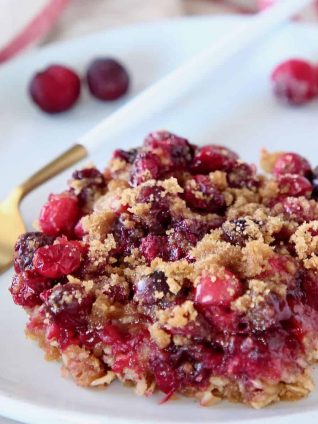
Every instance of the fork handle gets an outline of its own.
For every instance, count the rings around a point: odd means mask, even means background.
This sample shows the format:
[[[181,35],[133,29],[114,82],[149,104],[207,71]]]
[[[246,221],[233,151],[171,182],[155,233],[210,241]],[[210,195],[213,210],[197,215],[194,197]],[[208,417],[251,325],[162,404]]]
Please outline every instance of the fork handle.
[[[75,144],[63,153],[54,159],[26,180],[20,185],[20,201],[27,194],[32,190],[61,172],[88,156],[88,152],[86,148],[80,144]]]

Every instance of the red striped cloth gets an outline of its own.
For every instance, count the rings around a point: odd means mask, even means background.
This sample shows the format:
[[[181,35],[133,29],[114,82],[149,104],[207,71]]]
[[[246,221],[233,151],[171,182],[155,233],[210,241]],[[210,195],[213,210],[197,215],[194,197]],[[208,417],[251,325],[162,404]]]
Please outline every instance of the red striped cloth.
[[[23,50],[28,46],[42,40],[44,36],[48,34],[68,5],[70,6],[60,22],[58,36],[50,36],[50,40],[61,40],[70,36],[78,35],[114,25],[125,24],[129,22],[144,21],[153,18],[157,19],[164,16],[174,16],[189,13],[193,14],[198,13],[254,13],[273,4],[274,0],[160,0],[160,3],[156,0],[125,0],[125,5],[117,0],[47,0],[46,4],[42,1],[42,8],[31,21],[25,23],[10,40],[0,47],[0,63],[4,62]],[[313,6],[301,15],[301,19],[318,20],[318,0],[313,0]],[[0,0],[7,3],[7,7],[2,7],[2,14],[15,2],[8,0]],[[24,6],[37,0],[23,0]],[[111,21],[113,16],[115,22]],[[0,32],[0,39],[3,38]],[[134,6],[129,9],[129,5]]]

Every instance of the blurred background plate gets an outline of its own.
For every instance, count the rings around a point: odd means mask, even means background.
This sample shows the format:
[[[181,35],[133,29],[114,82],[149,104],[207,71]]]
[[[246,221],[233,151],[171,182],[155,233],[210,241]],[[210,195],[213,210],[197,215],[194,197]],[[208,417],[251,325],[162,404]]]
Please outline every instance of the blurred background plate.
[[[133,26],[101,33],[50,47],[11,62],[0,69],[1,92],[0,101],[0,153],[1,157],[0,182],[0,198],[4,197],[11,188],[75,141],[77,137],[138,92],[173,69],[191,55],[249,18],[231,17],[205,18],[185,19]],[[224,144],[237,151],[248,161],[257,161],[260,148],[265,147],[270,150],[294,150],[308,157],[315,166],[318,162],[317,124],[318,101],[301,108],[291,108],[277,103],[270,90],[269,75],[274,65],[286,58],[296,56],[318,60],[318,29],[314,26],[290,24],[252,52],[240,56],[223,68],[221,72],[206,80],[185,98],[135,128],[123,132],[115,139],[107,140],[92,158],[101,168],[105,165],[115,147],[127,148],[141,143],[148,131],[165,128],[178,133],[199,144],[212,143]],[[316,422],[318,417],[318,393],[317,389],[307,400],[295,403],[282,403],[258,412],[236,404],[222,403],[212,408],[203,408],[190,400],[182,399],[159,406],[160,395],[147,399],[136,397],[132,390],[113,383],[106,391],[85,390],[75,386],[72,381],[60,378],[58,364],[45,362],[38,347],[24,339],[23,330],[27,315],[13,305],[7,289],[13,271],[9,271],[1,277],[0,292],[0,414],[34,424],[44,424],[167,423],[223,423],[246,422],[296,423],[303,418],[307,424]],[[44,115],[31,104],[26,94],[27,85],[35,71],[49,64],[61,62],[83,71],[89,60],[100,55],[115,56],[126,64],[133,78],[133,86],[129,96],[115,104],[105,104],[97,102],[84,93],[81,102],[70,112],[57,116]],[[39,209],[49,193],[63,190],[69,172],[61,175],[32,193],[23,203],[23,212],[29,228],[38,214]]]

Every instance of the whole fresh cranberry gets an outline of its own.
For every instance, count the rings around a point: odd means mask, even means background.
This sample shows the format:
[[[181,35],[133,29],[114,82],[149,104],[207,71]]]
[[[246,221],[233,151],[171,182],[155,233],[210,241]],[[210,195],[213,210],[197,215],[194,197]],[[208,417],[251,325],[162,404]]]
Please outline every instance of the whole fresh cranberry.
[[[288,196],[297,197],[301,196],[310,197],[312,190],[312,186],[310,182],[304,177],[298,175],[286,174],[284,175],[280,175],[277,177],[277,181],[279,189],[281,195]]]
[[[223,195],[215,186],[211,181],[208,176],[202,175],[195,175],[190,179],[186,181],[184,189],[184,198],[186,202],[192,209],[203,212],[209,213],[222,213],[225,208],[225,200]]]
[[[242,294],[242,285],[238,278],[231,272],[225,269],[221,274],[221,270],[217,276],[211,273],[202,275],[196,288],[195,299],[196,303],[204,307],[215,306],[230,306],[232,301]]]
[[[178,167],[183,167],[187,165],[193,160],[194,150],[189,141],[181,137],[171,133],[167,131],[157,131],[149,134],[144,141],[144,145],[157,153],[162,158],[162,162],[166,165],[168,169],[172,169],[174,170]]]
[[[238,156],[236,153],[225,147],[216,145],[209,145],[198,149],[194,157],[193,163],[191,168],[194,173],[201,173],[205,174],[214,171],[218,170],[225,171],[229,171],[237,160]]]
[[[306,61],[299,59],[291,59],[282,63],[275,68],[271,76],[274,93],[277,97],[277,98],[286,103],[293,105],[300,105],[309,102],[313,97],[317,95],[318,83],[317,84],[318,78],[315,69],[311,64]]]
[[[54,194],[50,195],[47,203],[45,203],[41,210],[39,220],[40,228],[46,235],[53,236],[57,236],[63,234],[69,235],[72,234],[74,228],[79,218],[80,214],[77,197],[73,194],[68,192],[56,195]]]
[[[86,292],[84,288],[77,284],[68,283],[63,285],[57,285],[52,289],[42,293],[41,298],[46,306],[47,312],[50,314],[52,321],[66,328],[75,328],[86,324],[89,313],[90,314],[94,298],[92,294]]]
[[[71,108],[75,104],[79,97],[80,93],[80,78],[72,69],[59,65],[51,65],[43,71],[36,74],[32,79],[29,88],[29,92],[32,99],[37,104],[39,108],[48,113],[57,113],[65,111]]]
[[[115,100],[123,96],[128,91],[129,85],[129,75],[123,65],[117,61],[111,58],[100,58],[93,61],[89,66],[87,72],[87,80],[88,86],[92,95],[101,100],[106,101],[110,101]]]
[[[277,159],[274,165],[272,172],[275,176],[289,174],[293,174],[303,176],[307,178],[310,178],[312,174],[311,166],[307,160],[301,156],[295,153],[282,153]]]
[[[33,264],[38,273],[43,276],[54,279],[70,274],[80,267],[81,259],[81,250],[71,243],[65,244],[53,244],[55,245],[41,247],[34,253]]]
[[[138,153],[133,163],[132,168],[130,172],[130,182],[132,186],[136,186],[150,179],[158,179],[160,172],[160,158],[152,152],[142,152]]]
[[[40,298],[40,294],[44,291],[49,290],[52,286],[52,281],[47,278],[43,276],[40,276],[34,271],[27,270],[23,272],[14,276],[10,289],[11,294],[13,299],[15,303],[22,306],[31,308],[42,303]]]
[[[47,245],[51,245],[53,242],[53,238],[46,235],[40,232],[29,232],[21,235],[18,239],[15,245],[14,252],[14,266],[16,272],[21,272],[33,268],[32,262],[35,251],[40,247]]]

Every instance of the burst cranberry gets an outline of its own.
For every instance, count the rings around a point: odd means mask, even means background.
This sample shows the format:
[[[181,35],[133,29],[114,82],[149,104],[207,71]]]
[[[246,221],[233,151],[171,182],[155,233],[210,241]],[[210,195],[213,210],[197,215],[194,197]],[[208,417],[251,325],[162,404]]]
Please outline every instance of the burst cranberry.
[[[143,238],[141,243],[140,250],[142,254],[149,265],[154,259],[158,257],[163,258],[165,258],[166,254],[166,250],[167,238],[164,236],[148,235],[147,237]]]
[[[76,170],[72,176],[73,180],[81,182],[79,191],[77,195],[79,206],[85,209],[85,208],[90,207],[97,195],[100,194],[105,186],[105,179],[103,175],[100,171],[95,168],[84,168],[86,169]]]
[[[146,138],[144,143],[146,147],[150,148],[156,152],[159,156],[163,158],[163,162],[170,168],[172,167],[174,171],[176,167],[183,167],[190,163],[193,158],[194,151],[188,140],[166,131],[157,131],[159,132],[150,133]]]
[[[101,58],[93,61],[89,66],[87,73],[87,80],[88,86],[92,95],[101,100],[106,101],[110,101],[115,100],[123,96],[128,91],[129,85],[129,76],[124,66],[114,59],[108,58]]]
[[[300,105],[308,102],[317,94],[318,80],[314,67],[309,63],[303,60],[295,59],[291,59],[282,63],[275,68],[271,76],[274,92],[277,97],[284,102],[293,105]]]
[[[308,304],[313,308],[318,311],[318,277],[317,272],[312,271],[308,271],[310,272],[305,273],[302,279],[302,287],[305,293]]]
[[[119,149],[115,150],[112,157],[114,158],[112,159],[119,159],[131,164],[133,163],[138,153],[138,149],[137,149],[134,148],[127,151]]]
[[[143,203],[147,203],[150,207],[148,213],[141,218],[141,224],[149,231],[154,234],[161,234],[165,233],[166,229],[169,224],[171,220],[171,216],[168,198],[164,194],[164,190],[160,187],[156,186],[152,187],[146,186],[142,187],[137,198],[137,202]],[[138,216],[136,216],[136,220],[138,221]]]
[[[74,71],[66,67],[58,65],[51,65],[43,71],[36,74],[31,81],[29,89],[30,94],[34,102],[44,111],[48,113],[57,113],[65,111],[71,108],[76,102],[80,94],[80,79]]]
[[[242,293],[242,285],[241,283],[232,272],[225,270],[221,273],[220,271],[218,275],[214,275],[211,273],[201,276],[199,283],[196,288],[195,301],[202,306],[230,306],[231,302],[236,298]]]
[[[237,162],[233,166],[231,170],[227,175],[227,180],[230,187],[237,188],[242,188],[255,189],[258,184],[256,177],[256,173],[254,167],[251,166],[245,163],[241,163]]]
[[[279,156],[274,165],[272,173],[276,176],[280,175],[289,174],[293,174],[302,176],[310,178],[312,173],[310,164],[306,159],[299,155],[295,153],[284,153]]]
[[[51,289],[41,295],[43,301],[49,314],[54,322],[62,326],[69,328],[75,328],[84,325],[87,321],[88,315],[90,314],[94,298],[92,294],[86,292],[84,288],[77,284],[68,283],[63,285],[58,285]]]
[[[130,174],[130,182],[132,186],[136,186],[150,179],[156,179],[159,177],[160,169],[160,160],[158,156],[150,152],[142,152],[137,155],[133,164]]]
[[[42,208],[39,219],[40,227],[44,233],[50,236],[57,236],[61,234],[71,235],[79,218],[80,212],[78,205],[78,200],[74,194],[66,192],[64,193],[55,195],[53,194],[50,195],[47,203]]]
[[[281,195],[288,196],[297,197],[301,196],[310,197],[312,190],[312,186],[310,182],[304,177],[298,175],[287,174],[283,175],[278,175],[277,179],[279,190]]]
[[[115,224],[113,233],[116,243],[116,247],[115,252],[117,256],[129,256],[133,248],[138,248],[140,244],[143,237],[145,237],[145,232],[140,226],[136,225],[133,227],[126,227],[125,220],[126,214],[122,214],[118,219]]]
[[[222,193],[218,190],[207,176],[203,175],[197,175],[187,181],[184,188],[184,198],[186,202],[192,209],[197,210],[203,212],[218,213],[222,213],[226,206],[224,197]]]
[[[81,252],[78,248],[71,244],[57,244],[49,246],[41,247],[36,251],[33,260],[33,264],[38,273],[46,277],[54,279],[70,274],[79,268],[81,261]]]
[[[176,391],[179,385],[178,378],[176,371],[171,365],[167,362],[156,361],[153,365],[153,371],[157,387],[163,392],[168,395],[172,395],[174,391]]]
[[[161,271],[156,271],[151,274],[143,277],[137,282],[136,287],[135,299],[142,304],[147,305],[153,305],[159,301],[163,296],[169,292],[169,288],[167,284],[165,274]]]
[[[32,271],[25,271],[20,274],[16,274],[13,279],[10,289],[13,299],[16,304],[31,308],[42,303],[40,296],[41,293],[51,288],[52,282],[48,279],[42,276],[39,276],[36,272]]]
[[[193,172],[198,173],[203,173],[203,174],[218,170],[227,171],[231,169],[238,158],[238,155],[229,149],[221,146],[215,145],[209,145],[201,148],[196,152],[192,165]]]
[[[222,230],[223,232],[222,236],[223,240],[237,246],[243,247],[246,245],[246,241],[248,241],[248,235],[246,231],[247,227],[247,222],[245,218],[240,218],[230,221],[226,221],[222,226]]]
[[[53,242],[53,238],[46,235],[40,232],[29,232],[21,235],[18,239],[15,245],[14,252],[14,266],[16,272],[21,272],[25,270],[34,268],[32,262],[35,251],[40,247],[47,245],[51,245]]]

